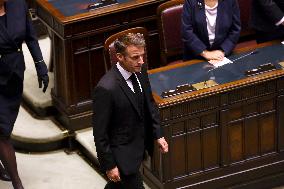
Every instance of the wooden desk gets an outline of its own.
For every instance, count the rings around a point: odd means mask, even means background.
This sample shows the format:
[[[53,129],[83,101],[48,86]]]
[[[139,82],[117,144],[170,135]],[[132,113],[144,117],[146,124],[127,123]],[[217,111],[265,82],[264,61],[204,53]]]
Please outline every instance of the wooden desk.
[[[258,53],[239,60],[234,63],[215,70],[213,75],[220,84],[216,86],[163,99],[160,95],[163,90],[174,89],[177,84],[200,82],[204,78],[200,72],[208,73],[209,68],[206,63],[196,63],[199,61],[186,62],[182,64],[151,70],[149,76],[156,101],[158,105],[165,137],[169,144],[169,153],[161,155],[156,146],[153,158],[143,164],[143,175],[146,182],[153,188],[173,189],[178,188],[218,189],[223,188],[268,188],[284,182],[284,78],[284,70],[278,69],[250,77],[245,77],[242,72],[247,68],[251,69],[270,60],[273,64],[284,59],[284,46],[279,44],[269,49],[259,49]],[[237,57],[229,57],[233,59]]]
[[[87,8],[89,0],[38,0],[36,6],[37,15],[52,31],[53,56],[54,68],[55,85],[52,91],[52,97],[54,105],[59,111],[58,117],[67,129],[75,130],[91,126],[92,107],[91,94],[92,90],[102,76],[106,72],[103,55],[103,45],[105,40],[112,34],[127,28],[135,27],[139,26],[146,27],[149,33],[149,49],[152,49],[148,53],[150,62],[149,66],[153,68],[159,67],[159,44],[156,20],[156,7],[166,0],[118,0],[119,4],[97,9],[88,13]]]

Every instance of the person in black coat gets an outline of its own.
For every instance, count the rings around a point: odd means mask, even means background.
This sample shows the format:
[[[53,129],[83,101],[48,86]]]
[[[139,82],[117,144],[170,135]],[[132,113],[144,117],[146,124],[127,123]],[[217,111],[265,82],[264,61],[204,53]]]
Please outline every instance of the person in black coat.
[[[44,62],[34,29],[31,22],[25,0],[0,0],[0,159],[11,178],[14,189],[22,189],[23,186],[18,174],[15,153],[12,145],[10,142],[10,136],[16,119],[18,114],[20,105],[22,98],[25,64],[22,49],[22,43],[25,41],[34,60],[38,78],[39,86],[41,88],[43,83],[43,92],[45,92],[49,82],[47,66]]]
[[[257,42],[259,43],[268,41],[276,39],[280,39],[284,40],[284,1],[282,0],[254,0],[252,1],[251,20],[251,26],[256,30],[257,36]]]
[[[240,12],[237,0],[186,0],[183,7],[182,18],[182,38],[184,45],[184,60],[188,60],[196,58],[203,58],[208,61],[214,64],[216,62],[223,60],[224,56],[226,56],[230,54],[236,45],[238,41],[241,29],[240,16]]]
[[[161,132],[159,118],[159,114],[153,98],[151,89],[143,58],[144,54],[145,42],[142,34],[136,34],[130,33],[116,40],[114,44],[119,62],[110,69],[101,79],[95,88],[93,98],[93,108],[94,112],[93,119],[93,131],[96,148],[100,165],[105,172],[110,180],[105,188],[116,189],[114,188],[127,189],[137,189],[144,188],[141,176],[139,172],[139,168],[143,160],[145,149],[149,154],[153,154],[153,140],[157,141],[158,145],[163,153],[168,152],[168,145]]]

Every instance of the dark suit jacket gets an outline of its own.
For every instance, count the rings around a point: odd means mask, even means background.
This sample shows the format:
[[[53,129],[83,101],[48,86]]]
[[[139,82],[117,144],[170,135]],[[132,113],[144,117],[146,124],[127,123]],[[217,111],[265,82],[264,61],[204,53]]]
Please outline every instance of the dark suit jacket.
[[[239,36],[241,28],[240,19],[240,15],[239,8],[237,0],[219,0],[217,11],[216,25],[215,34],[215,39],[211,47],[209,40],[206,20],[205,9],[205,5],[204,0],[185,0],[182,16],[182,36],[184,44],[184,59],[186,60],[196,58],[202,51],[206,50],[223,50],[227,56],[232,51],[238,41]]]
[[[21,50],[23,41],[25,41],[28,47],[35,62],[43,59],[34,29],[33,29],[31,21],[29,17],[28,10],[26,5],[25,0],[10,0],[5,3],[7,23],[7,27],[0,25],[0,56],[1,54],[0,63],[0,84],[5,85],[13,73],[16,73],[23,80],[25,67],[23,54]]]
[[[109,170],[117,166],[123,174],[127,175],[135,173],[139,170],[143,158],[145,147],[151,155],[153,148],[153,139],[157,139],[162,137],[160,128],[159,115],[153,99],[151,89],[146,70],[144,70],[140,73],[136,73],[142,86],[144,93],[145,108],[146,112],[143,117],[138,109],[134,94],[128,86],[125,80],[115,65],[103,77],[99,82],[94,91],[93,98],[93,106],[94,114],[93,118],[94,138],[99,162],[104,171]]]
[[[253,28],[259,31],[265,32],[269,32],[277,29],[276,23],[281,20],[284,15],[284,1],[282,0],[253,0],[252,4],[251,17],[251,24]]]

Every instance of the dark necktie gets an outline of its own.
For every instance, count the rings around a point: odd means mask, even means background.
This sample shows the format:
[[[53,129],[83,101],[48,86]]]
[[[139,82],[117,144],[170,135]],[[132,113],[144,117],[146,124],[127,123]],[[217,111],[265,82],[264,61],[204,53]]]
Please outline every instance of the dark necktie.
[[[130,79],[132,83],[135,94],[135,98],[137,99],[139,109],[142,111],[143,105],[143,93],[141,91],[139,84],[137,80],[138,78],[137,79],[134,73],[130,76]]]

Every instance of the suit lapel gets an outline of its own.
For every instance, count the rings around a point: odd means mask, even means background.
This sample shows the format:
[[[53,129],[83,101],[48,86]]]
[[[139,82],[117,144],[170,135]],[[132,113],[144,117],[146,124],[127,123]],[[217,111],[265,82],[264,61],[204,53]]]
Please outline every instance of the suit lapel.
[[[144,81],[144,79],[141,72],[135,74],[137,75],[137,76],[141,85],[142,89],[144,93],[144,95],[147,99],[147,103],[148,101],[148,97],[146,93],[147,89],[146,90],[146,85]]]
[[[223,8],[224,10],[223,4],[223,0],[219,0],[218,2],[217,13],[216,21],[215,32],[215,38],[213,43],[212,46],[214,46],[215,42],[216,42],[219,40],[219,36],[218,34],[222,33],[218,30],[220,30],[220,26],[222,25],[222,19],[224,15],[223,16],[224,11]]]
[[[10,39],[10,35],[9,37],[7,29],[1,22],[0,24],[0,37],[1,37],[3,41],[5,41],[9,43],[11,43]]]
[[[200,18],[201,24],[202,22],[201,29],[200,27],[202,34],[201,32],[202,38],[206,40],[206,44],[208,45],[209,43],[210,45],[209,40],[207,26],[205,11],[205,4],[204,0],[198,0],[198,5],[197,18]],[[200,6],[202,7],[199,7]]]
[[[117,68],[116,65],[113,65],[113,68],[116,75],[117,81],[120,86],[125,94],[129,100],[140,117],[142,117],[142,116],[139,110],[138,104],[134,96],[134,94],[127,84],[125,80]]]
[[[144,94],[144,97],[146,101],[146,105],[149,111],[150,112],[151,112],[150,103],[151,105],[150,95],[152,95],[152,93],[149,94],[149,87],[150,87],[152,86],[148,86],[146,83],[148,82],[144,81],[147,79],[145,79],[145,75],[142,73],[143,71],[139,73],[137,73],[137,75],[139,80]],[[145,71],[146,73],[144,74],[147,74],[147,71]]]

